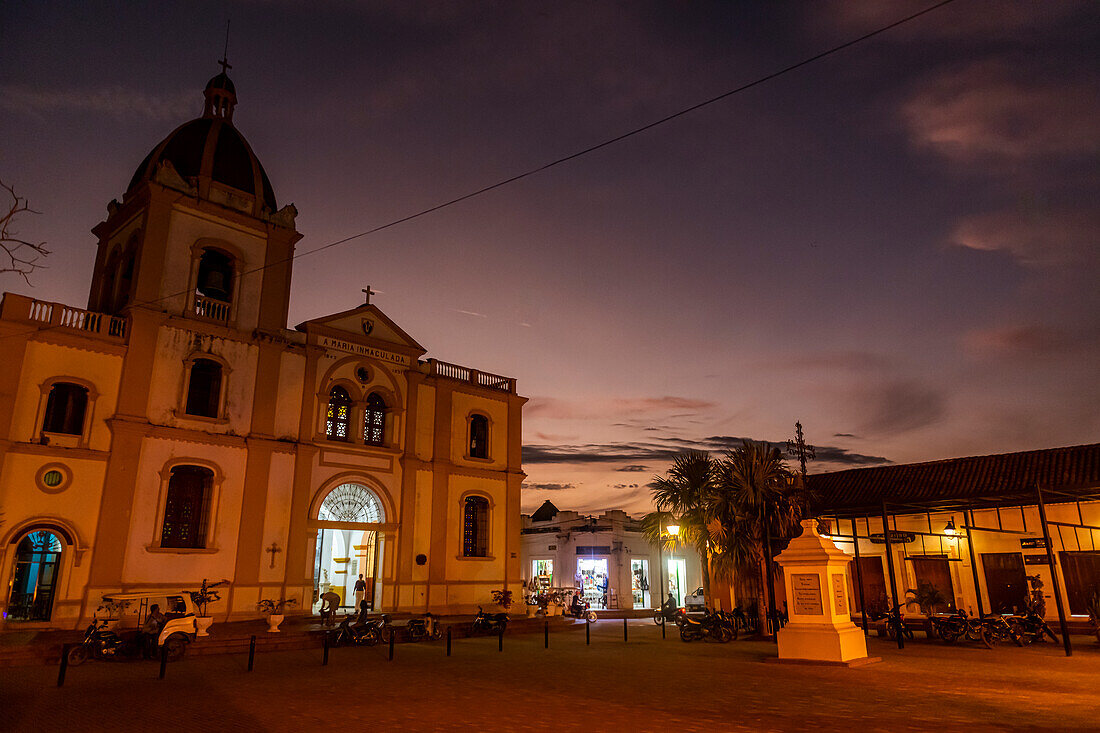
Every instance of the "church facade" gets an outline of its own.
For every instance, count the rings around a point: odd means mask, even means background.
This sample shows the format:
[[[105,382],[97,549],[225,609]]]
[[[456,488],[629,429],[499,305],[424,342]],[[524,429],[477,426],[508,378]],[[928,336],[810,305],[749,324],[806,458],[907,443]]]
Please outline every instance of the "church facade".
[[[92,616],[105,592],[197,590],[203,579],[229,582],[209,612],[217,619],[256,617],[259,599],[295,599],[297,612],[308,611],[322,592],[337,592],[346,606],[358,596],[377,610],[464,612],[489,603],[492,589],[520,590],[521,409],[515,380],[437,360],[367,298],[367,304],[287,328],[292,259],[298,234],[293,205],[278,207],[268,175],[232,121],[237,95],[224,71],[207,83],[203,116],[181,125],[149,153],[104,221],[94,227],[98,248],[86,310],[5,293],[0,311],[0,597],[4,627],[76,627]]]

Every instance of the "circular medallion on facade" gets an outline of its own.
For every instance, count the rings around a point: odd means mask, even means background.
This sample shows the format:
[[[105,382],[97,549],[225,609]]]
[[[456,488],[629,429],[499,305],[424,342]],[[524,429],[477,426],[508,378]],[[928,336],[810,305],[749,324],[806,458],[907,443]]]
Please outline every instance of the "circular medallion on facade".
[[[419,554],[415,556],[415,561],[418,566],[422,566],[426,564],[427,560],[427,556],[423,554]]]
[[[356,370],[355,374],[358,381],[365,384],[369,382],[371,377],[370,371],[367,367],[361,366]]]
[[[71,472],[65,464],[52,463],[41,466],[36,475],[36,484],[41,491],[52,494],[60,493],[69,487],[72,477]]]

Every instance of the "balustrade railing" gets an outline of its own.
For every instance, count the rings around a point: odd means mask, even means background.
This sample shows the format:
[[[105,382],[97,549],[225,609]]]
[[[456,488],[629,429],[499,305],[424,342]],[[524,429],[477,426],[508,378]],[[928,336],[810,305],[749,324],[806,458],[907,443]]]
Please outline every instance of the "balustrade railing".
[[[223,323],[229,321],[230,307],[230,303],[195,294],[195,315],[212,320],[218,321]]]
[[[431,375],[443,377],[472,384],[476,386],[514,394],[516,390],[516,379],[505,377],[472,369],[458,365],[431,359],[427,361],[431,366]]]
[[[89,332],[118,339],[125,339],[127,334],[127,318],[93,312],[57,303],[33,300],[29,309],[29,319],[62,328]]]

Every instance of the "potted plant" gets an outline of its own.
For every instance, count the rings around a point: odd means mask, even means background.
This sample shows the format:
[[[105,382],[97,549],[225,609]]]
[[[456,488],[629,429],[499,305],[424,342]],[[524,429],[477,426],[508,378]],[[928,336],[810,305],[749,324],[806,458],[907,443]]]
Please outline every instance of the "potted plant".
[[[204,577],[200,590],[188,592],[198,612],[195,620],[197,631],[197,636],[209,636],[208,630],[214,619],[207,614],[208,604],[220,600],[220,594],[215,588],[229,583],[228,579],[209,584]]]
[[[116,628],[121,620],[121,616],[129,605],[129,601],[107,600],[97,607],[96,612],[96,618],[102,613],[106,616],[107,628],[112,630]]]
[[[263,599],[259,601],[257,605],[259,610],[268,615],[269,633],[279,633],[279,626],[285,618],[283,612],[285,608],[297,605],[296,599]]]
[[[493,602],[500,606],[504,611],[508,611],[512,604],[513,600],[513,591],[505,589],[503,590],[495,590],[491,591]]]

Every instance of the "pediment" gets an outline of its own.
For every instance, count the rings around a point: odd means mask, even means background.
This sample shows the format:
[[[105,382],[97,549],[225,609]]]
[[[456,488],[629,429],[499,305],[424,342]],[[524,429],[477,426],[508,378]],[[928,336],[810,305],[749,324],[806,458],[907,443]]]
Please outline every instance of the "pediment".
[[[372,304],[362,306],[343,312],[307,321],[297,326],[298,330],[314,334],[324,334],[360,344],[385,347],[395,347],[400,351],[418,356],[427,353],[425,349],[376,306]]]

